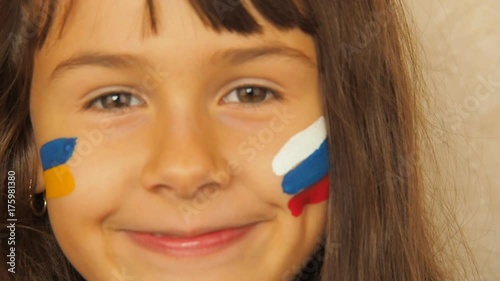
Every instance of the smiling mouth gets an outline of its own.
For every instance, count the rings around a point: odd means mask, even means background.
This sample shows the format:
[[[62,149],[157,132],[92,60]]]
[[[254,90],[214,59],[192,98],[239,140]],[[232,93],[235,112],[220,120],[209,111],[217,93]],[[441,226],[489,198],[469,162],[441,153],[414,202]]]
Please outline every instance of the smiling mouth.
[[[193,235],[175,236],[163,233],[153,232],[127,231],[128,236],[137,244],[142,247],[149,250],[166,255],[176,257],[200,257],[209,255],[225,249],[241,241],[255,228],[257,224],[252,224],[240,227],[227,228],[209,232]]]

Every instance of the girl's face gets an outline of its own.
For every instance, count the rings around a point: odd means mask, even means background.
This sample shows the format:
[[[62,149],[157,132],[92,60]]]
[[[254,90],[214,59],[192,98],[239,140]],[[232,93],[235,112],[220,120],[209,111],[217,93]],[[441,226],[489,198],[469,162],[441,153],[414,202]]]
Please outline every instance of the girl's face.
[[[54,33],[41,51],[36,53],[31,96],[31,115],[38,149],[49,142],[41,152],[44,165],[45,182],[40,185],[47,193],[48,211],[55,235],[66,256],[87,280],[286,280],[291,267],[297,268],[312,254],[324,231],[326,203],[307,204],[300,215],[292,215],[288,205],[292,196],[283,192],[281,176],[276,175],[272,166],[273,159],[289,139],[323,116],[319,91],[315,49],[312,38],[297,29],[285,32],[277,30],[251,9],[254,16],[264,28],[262,34],[247,36],[226,32],[218,34],[204,25],[187,1],[161,1],[157,7],[158,35],[150,35],[148,28],[150,24],[144,1],[77,1],[70,11],[61,38]],[[227,1],[220,14],[231,13],[232,1]],[[51,163],[63,169],[50,170]]]

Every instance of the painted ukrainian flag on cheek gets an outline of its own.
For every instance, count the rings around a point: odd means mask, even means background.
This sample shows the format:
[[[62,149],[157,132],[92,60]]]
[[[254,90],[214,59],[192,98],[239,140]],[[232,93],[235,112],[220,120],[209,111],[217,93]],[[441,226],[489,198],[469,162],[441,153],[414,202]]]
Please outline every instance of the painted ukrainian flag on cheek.
[[[40,150],[40,153],[46,187],[46,198],[55,198],[64,196],[69,194],[75,189],[75,182],[69,166],[66,163],[72,156],[76,143],[76,138],[60,138],[49,142],[43,145]]]
[[[328,172],[329,168],[328,153],[328,149],[325,120],[323,116],[307,128],[293,136],[282,148],[278,153],[274,159],[272,165],[274,173],[279,176],[283,176],[282,187],[284,192],[293,196],[287,204],[293,216],[300,216],[306,204],[313,204],[322,202],[328,199],[329,193],[329,185]]]

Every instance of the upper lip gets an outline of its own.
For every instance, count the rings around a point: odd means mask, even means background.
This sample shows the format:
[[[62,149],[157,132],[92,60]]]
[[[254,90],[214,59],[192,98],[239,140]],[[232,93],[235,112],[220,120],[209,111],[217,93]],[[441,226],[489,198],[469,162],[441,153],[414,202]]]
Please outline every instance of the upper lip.
[[[168,229],[161,229],[153,230],[155,229],[145,230],[140,229],[128,230],[124,231],[140,233],[158,234],[172,238],[192,238],[204,235],[215,232],[237,229],[243,228],[250,227],[261,222],[252,222],[250,223],[227,225],[214,226],[208,225],[202,226],[183,229],[176,228]]]

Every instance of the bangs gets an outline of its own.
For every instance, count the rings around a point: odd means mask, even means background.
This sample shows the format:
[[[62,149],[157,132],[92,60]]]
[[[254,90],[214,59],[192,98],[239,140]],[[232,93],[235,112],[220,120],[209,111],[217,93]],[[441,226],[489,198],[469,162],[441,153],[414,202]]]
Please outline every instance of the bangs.
[[[254,17],[249,10],[249,4],[266,20],[279,30],[286,30],[294,28],[299,28],[304,32],[311,35],[315,34],[316,28],[316,23],[306,2],[302,4],[302,0],[250,0],[246,1],[236,0],[189,0],[192,7],[204,24],[213,30],[219,33],[224,32],[230,32],[245,35],[257,34],[262,32],[262,26],[258,24]],[[54,23],[56,11],[62,12],[61,23],[58,33],[58,37],[61,36],[66,22],[71,13],[74,0],[69,0],[65,6],[60,5],[60,0],[50,0],[48,1],[43,1],[41,5],[32,5],[29,7],[37,7],[37,12],[30,8],[31,22],[30,26],[38,27],[36,33],[37,33],[35,45],[39,48],[43,46]],[[159,25],[155,0],[145,0],[144,19],[145,33],[158,34]]]

